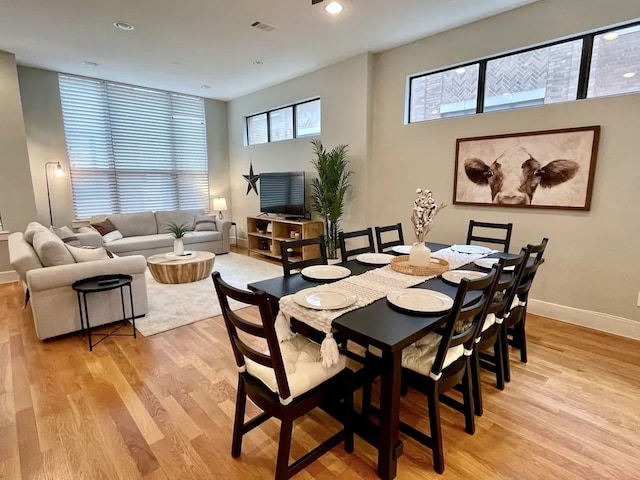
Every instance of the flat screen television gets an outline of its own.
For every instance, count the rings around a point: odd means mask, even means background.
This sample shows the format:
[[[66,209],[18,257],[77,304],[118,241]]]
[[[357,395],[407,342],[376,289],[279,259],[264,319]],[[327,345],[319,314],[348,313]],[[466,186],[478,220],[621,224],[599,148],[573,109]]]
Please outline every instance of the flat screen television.
[[[260,211],[263,213],[270,213],[296,217],[304,217],[305,213],[305,172],[299,172],[260,173]]]

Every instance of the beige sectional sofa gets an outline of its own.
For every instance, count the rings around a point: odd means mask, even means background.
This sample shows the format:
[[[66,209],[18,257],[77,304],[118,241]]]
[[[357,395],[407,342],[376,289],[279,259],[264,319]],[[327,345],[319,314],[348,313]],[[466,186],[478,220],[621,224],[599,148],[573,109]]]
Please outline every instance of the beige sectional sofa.
[[[146,257],[158,253],[170,252],[173,248],[173,237],[167,233],[167,225],[171,223],[188,225],[193,230],[195,216],[204,214],[204,210],[185,210],[181,211],[165,211],[102,215],[91,217],[91,223],[97,223],[109,218],[124,238],[112,241],[104,245],[108,249],[119,256],[142,255]],[[209,251],[218,254],[228,253],[230,249],[230,232],[231,222],[227,221],[215,220],[216,231],[190,231],[183,239],[185,250]],[[95,245],[101,245],[101,238],[99,234],[88,227],[81,227],[81,232],[85,235],[94,235],[90,242]]]
[[[99,275],[114,274],[126,274],[133,277],[132,288],[135,316],[141,316],[147,313],[147,295],[145,275],[146,267],[146,259],[140,255],[76,263],[61,240],[47,228],[33,221],[23,233],[13,233],[8,238],[10,262],[30,294],[30,305],[32,310],[36,334],[41,340],[81,330],[81,326],[76,293],[71,286],[75,281]],[[119,290],[90,294],[87,298],[92,327],[122,320],[122,308]],[[96,243],[94,234],[77,234],[82,244]],[[125,302],[126,314],[130,315],[129,303]]]

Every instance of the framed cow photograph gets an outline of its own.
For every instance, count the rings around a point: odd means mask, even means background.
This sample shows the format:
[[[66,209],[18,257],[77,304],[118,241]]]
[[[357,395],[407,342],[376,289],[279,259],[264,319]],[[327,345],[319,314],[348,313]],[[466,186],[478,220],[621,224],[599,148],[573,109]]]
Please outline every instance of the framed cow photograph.
[[[584,127],[457,139],[453,203],[461,205],[480,205],[510,207],[585,210],[590,208],[600,130],[599,126]]]

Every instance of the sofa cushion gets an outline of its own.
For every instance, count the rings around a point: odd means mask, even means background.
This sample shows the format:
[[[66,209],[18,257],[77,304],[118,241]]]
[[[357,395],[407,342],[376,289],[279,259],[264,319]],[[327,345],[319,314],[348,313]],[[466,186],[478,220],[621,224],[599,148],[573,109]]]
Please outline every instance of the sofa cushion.
[[[73,231],[67,226],[61,227],[52,227],[53,232],[66,244],[76,247],[80,247],[81,245],[80,241]]]
[[[20,232],[16,232],[9,235],[8,243],[9,253],[9,260],[12,267],[19,275],[22,281],[26,283],[26,275],[28,271],[35,269],[39,269],[43,267],[38,256],[30,243],[26,241],[23,234]]]
[[[107,243],[123,238],[122,234],[113,223],[109,218],[108,218],[100,222],[95,222],[90,224],[102,237],[102,242]]]
[[[62,240],[53,233],[45,229],[44,231],[38,231],[34,234],[33,241],[33,246],[43,266],[48,267],[61,265],[74,264],[75,260],[64,244]]]
[[[146,212],[102,215],[98,216],[91,217],[91,223],[99,222],[107,218],[111,221],[124,237],[127,237],[158,234],[154,213],[150,211]]]
[[[106,259],[111,258],[103,247],[95,248],[88,247],[84,248],[77,247],[67,244],[67,248],[77,263]]]
[[[223,236],[221,232],[213,231],[196,231],[188,233],[183,239],[183,243],[186,245],[189,245],[206,242],[223,241]]]
[[[217,231],[216,216],[214,215],[195,215],[195,219],[194,230],[197,231]]]
[[[37,222],[30,222],[27,226],[24,233],[24,237],[27,242],[31,245],[33,245],[33,240],[34,234],[38,231],[48,231],[47,227],[46,227],[41,224]]]
[[[147,235],[127,237],[111,242],[107,245],[110,251],[116,254],[142,250],[146,250],[158,248],[167,248],[167,252],[173,245],[173,238],[168,234],[156,234],[154,235]]]
[[[192,210],[161,211],[155,212],[155,216],[157,225],[157,233],[168,233],[168,224],[172,223],[178,225],[186,225],[186,230],[194,230],[194,222],[196,215],[200,215],[204,214],[204,210],[200,209],[196,209]]]

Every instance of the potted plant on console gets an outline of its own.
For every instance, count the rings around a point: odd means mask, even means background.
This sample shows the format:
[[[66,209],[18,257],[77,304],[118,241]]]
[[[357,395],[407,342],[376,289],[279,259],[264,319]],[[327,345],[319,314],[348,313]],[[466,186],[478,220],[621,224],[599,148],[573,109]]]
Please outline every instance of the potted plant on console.
[[[183,238],[188,232],[186,223],[179,225],[175,223],[169,223],[166,228],[169,232],[174,238],[174,255],[179,256],[184,255],[184,247]]]
[[[331,259],[337,259],[339,224],[340,219],[344,212],[345,196],[351,185],[349,180],[353,172],[348,169],[349,160],[347,159],[348,145],[338,145],[328,152],[319,140],[315,139],[311,141],[315,158],[311,161],[317,172],[317,178],[313,179],[311,185],[312,189],[311,198],[312,208],[324,219],[326,235],[327,257]]]

